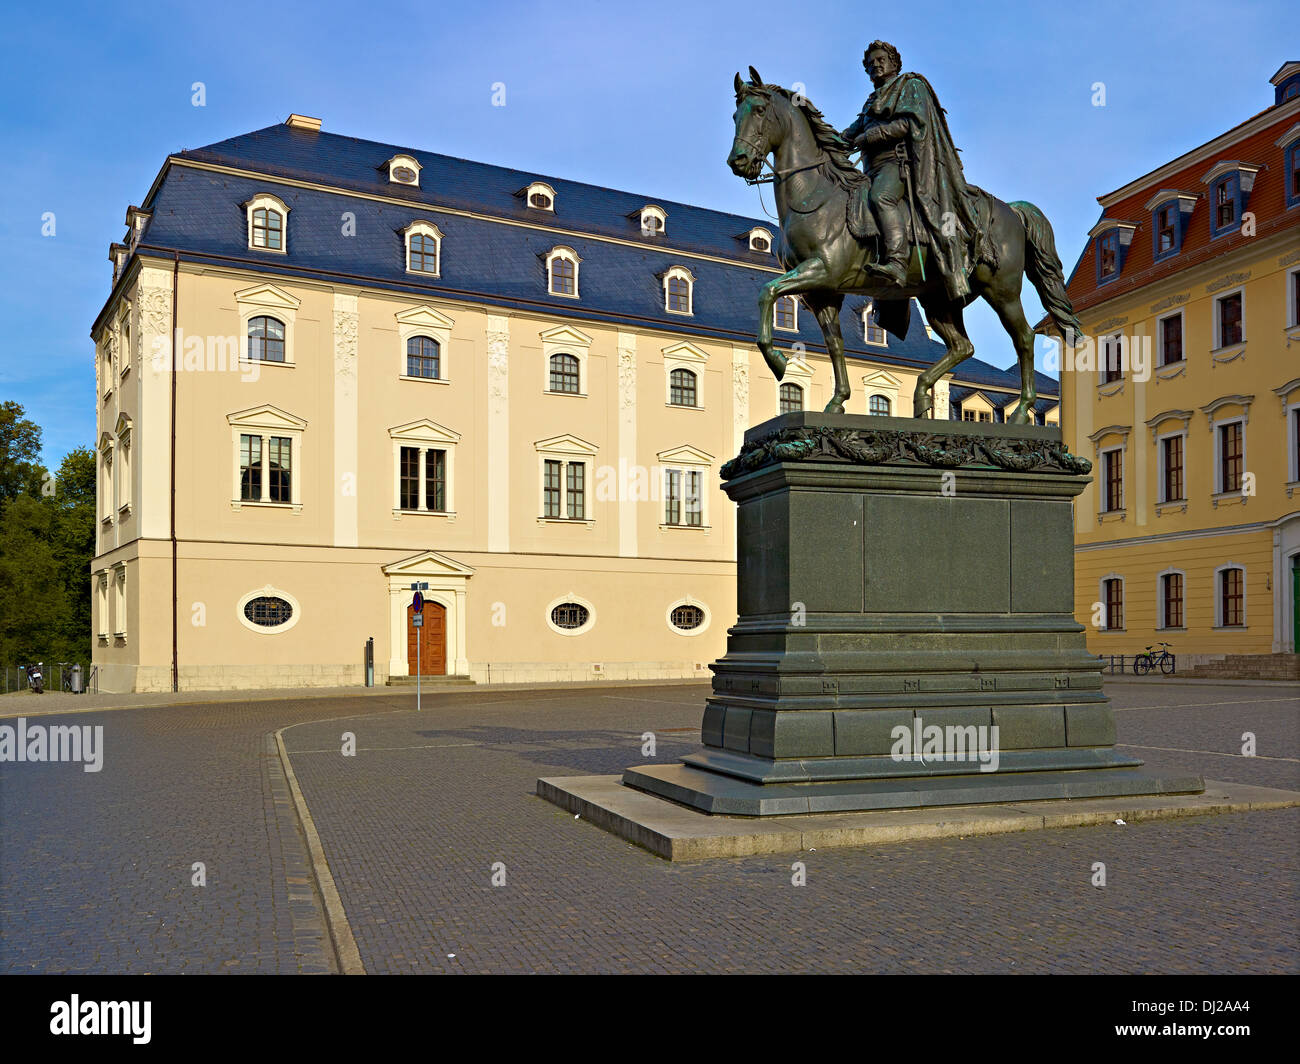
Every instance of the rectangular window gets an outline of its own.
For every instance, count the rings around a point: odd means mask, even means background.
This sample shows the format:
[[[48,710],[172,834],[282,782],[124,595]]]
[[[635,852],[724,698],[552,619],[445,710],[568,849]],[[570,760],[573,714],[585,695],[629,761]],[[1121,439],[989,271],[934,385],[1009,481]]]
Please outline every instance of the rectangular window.
[[[585,465],[579,462],[570,462],[567,466],[567,516],[571,519],[585,519]]]
[[[262,501],[262,439],[259,435],[240,434],[241,501]]]
[[[125,637],[127,627],[127,610],[125,569],[117,570],[114,592],[114,636],[119,637]]]
[[[965,421],[973,422],[977,420],[976,411],[963,409],[962,412],[962,420]]]
[[[681,472],[677,470],[666,470],[665,512],[665,524],[672,525],[681,524]]]
[[[1116,449],[1104,453],[1104,481],[1105,491],[1103,512],[1117,511],[1123,509],[1123,477],[1122,472],[1123,450]]]
[[[1105,278],[1113,276],[1117,270],[1118,244],[1116,233],[1103,237],[1100,247],[1100,277]]]
[[[1300,270],[1295,270],[1290,275],[1291,300],[1290,313],[1290,326],[1300,326]],[[1296,171],[1300,175],[1300,170]]]
[[[1184,481],[1183,458],[1184,436],[1178,435],[1164,438],[1161,442],[1162,458],[1161,502],[1170,502],[1184,499]]]
[[[1235,492],[1241,489],[1243,458],[1243,440],[1242,423],[1235,422],[1219,426],[1220,492]]]
[[[1217,301],[1219,347],[1221,348],[1242,342],[1244,337],[1242,292],[1237,292],[1221,298]]]
[[[1158,233],[1157,254],[1163,254],[1171,251],[1175,248],[1176,238],[1177,204],[1170,204],[1160,209],[1158,213]]]
[[[1215,228],[1221,230],[1234,224],[1236,207],[1235,196],[1235,182],[1228,179],[1217,186],[1215,192]]]
[[[289,503],[291,499],[291,439],[287,437],[268,437],[268,474],[269,502]]]
[[[399,507],[404,510],[414,510],[419,508],[419,449],[414,447],[401,447],[400,452],[399,489]]]
[[[553,460],[546,460],[544,464],[544,507],[543,516],[550,518],[561,518],[561,490],[562,462]]]
[[[775,305],[775,324],[777,328],[792,330],[796,329],[796,311],[794,299],[788,296],[779,297]]]
[[[685,502],[685,524],[694,527],[702,527],[702,473],[698,471],[686,471],[685,476],[686,481]]]
[[[886,345],[886,339],[885,330],[878,325],[874,304],[869,304],[865,312],[864,327],[866,343],[877,345]]]
[[[425,509],[443,513],[446,509],[446,451],[439,449],[425,449]]]
[[[97,634],[101,640],[107,641],[109,633],[108,629],[109,621],[108,580],[107,575],[102,575],[97,578],[96,584],[97,598]]]
[[[1122,376],[1122,337],[1120,333],[1103,339],[1102,356],[1102,383],[1107,384],[1120,380]]]
[[[1221,597],[1221,623],[1223,627],[1239,627],[1244,625],[1244,591],[1243,570],[1235,567],[1220,571]]]
[[[1164,628],[1180,628],[1184,626],[1183,615],[1183,575],[1179,573],[1169,573],[1161,576],[1162,615]]]
[[[1292,410],[1292,440],[1293,454],[1291,466],[1292,482],[1300,481],[1300,407]]]
[[[1105,620],[1105,630],[1120,630],[1124,629],[1123,604],[1123,581],[1118,578],[1111,578],[1104,581],[1106,615]]]
[[[1182,328],[1183,318],[1181,313],[1161,319],[1159,323],[1160,357],[1160,365],[1168,365],[1183,361],[1183,333]]]

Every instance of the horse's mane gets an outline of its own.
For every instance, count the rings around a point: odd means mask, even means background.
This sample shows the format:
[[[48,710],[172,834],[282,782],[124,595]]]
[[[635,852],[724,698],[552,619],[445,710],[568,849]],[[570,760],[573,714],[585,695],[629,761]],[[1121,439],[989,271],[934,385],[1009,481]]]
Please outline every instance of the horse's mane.
[[[849,153],[853,150],[805,95],[793,93],[780,85],[746,83],[743,92],[767,95],[780,95],[802,113],[808,123],[816,144],[829,158],[831,165],[824,168],[828,176],[846,190],[861,180],[862,174],[849,158]]]

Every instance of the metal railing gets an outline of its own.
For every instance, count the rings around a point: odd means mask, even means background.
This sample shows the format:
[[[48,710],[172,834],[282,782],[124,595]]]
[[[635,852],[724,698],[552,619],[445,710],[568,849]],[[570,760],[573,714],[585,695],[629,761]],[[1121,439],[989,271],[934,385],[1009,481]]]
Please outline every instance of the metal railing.
[[[82,683],[82,693],[98,693],[98,667],[89,663],[69,662],[42,665],[45,692],[72,691],[72,669],[77,666],[81,667]],[[7,694],[28,689],[27,673],[23,665],[1,667],[3,689],[0,693]]]

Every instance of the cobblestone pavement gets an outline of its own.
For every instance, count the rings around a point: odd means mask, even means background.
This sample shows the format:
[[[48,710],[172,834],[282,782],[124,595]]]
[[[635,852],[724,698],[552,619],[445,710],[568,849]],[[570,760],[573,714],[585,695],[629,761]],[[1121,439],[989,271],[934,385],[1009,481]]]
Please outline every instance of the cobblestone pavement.
[[[281,727],[366,968],[371,972],[754,972],[758,971],[1005,972],[1294,972],[1300,969],[1300,809],[671,865],[555,808],[532,794],[538,776],[609,773],[649,760],[671,761],[697,745],[704,686],[457,692],[427,697],[421,715],[406,692],[327,700],[241,701],[75,714],[68,722],[105,726],[105,764],[98,774],[67,764],[0,764],[0,971],[303,972],[332,970],[333,959],[271,734]],[[1121,742],[1156,769],[1191,769],[1213,779],[1300,789],[1300,687],[1163,684],[1113,684]],[[206,862],[207,887],[190,886],[193,861]],[[340,756],[342,732],[356,733],[357,756]],[[1256,735],[1257,758],[1239,756],[1245,731]],[[807,865],[807,886],[790,884],[795,859]],[[1089,885],[1097,860],[1106,864],[1108,886]],[[656,757],[640,755],[645,731],[656,733]],[[491,886],[494,862],[504,863],[505,886]]]
[[[285,733],[287,748],[331,864],[363,960],[369,972],[1300,972],[1300,809],[808,853],[669,864],[551,806],[532,795],[538,776],[614,773],[639,762],[643,732],[656,732],[658,761],[671,761],[697,745],[703,688],[630,692],[533,692],[486,699],[447,697],[421,715],[400,713],[347,723],[357,736],[357,756],[340,757],[341,723],[297,726]],[[1166,685],[1113,686],[1120,738],[1154,769],[1190,769],[1217,779],[1300,790],[1300,688]],[[1257,735],[1257,758],[1240,757],[1242,732]],[[1091,886],[1094,861],[1106,865],[1107,887]],[[806,865],[807,884],[791,885],[795,859]],[[496,862],[504,864],[505,886],[490,885]]]

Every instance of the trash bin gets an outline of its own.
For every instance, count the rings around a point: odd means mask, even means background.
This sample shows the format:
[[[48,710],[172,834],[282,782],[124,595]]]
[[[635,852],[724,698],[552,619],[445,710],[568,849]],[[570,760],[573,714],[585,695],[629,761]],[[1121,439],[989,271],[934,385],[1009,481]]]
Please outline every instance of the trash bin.
[[[72,666],[70,683],[72,693],[79,694],[84,693],[82,665],[76,664]]]

